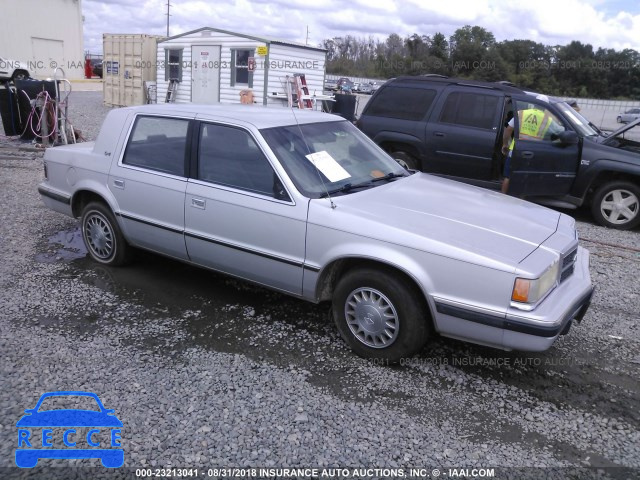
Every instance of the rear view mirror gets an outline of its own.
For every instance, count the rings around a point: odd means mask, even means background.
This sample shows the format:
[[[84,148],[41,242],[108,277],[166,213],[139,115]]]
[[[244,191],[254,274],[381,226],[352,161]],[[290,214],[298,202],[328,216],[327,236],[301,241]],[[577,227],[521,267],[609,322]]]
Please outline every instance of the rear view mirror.
[[[556,134],[552,134],[551,138],[554,144],[561,146],[575,145],[579,143],[579,138],[577,133],[571,130],[567,130]]]

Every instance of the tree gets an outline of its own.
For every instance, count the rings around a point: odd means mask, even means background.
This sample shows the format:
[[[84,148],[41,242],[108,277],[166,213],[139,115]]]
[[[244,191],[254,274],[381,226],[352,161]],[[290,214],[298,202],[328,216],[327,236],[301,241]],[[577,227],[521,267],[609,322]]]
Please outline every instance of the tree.
[[[492,33],[481,27],[477,26],[472,27],[468,25],[456,30],[450,39],[450,53],[452,73],[456,75],[471,76],[474,70],[486,65],[489,50],[495,46],[495,38]]]

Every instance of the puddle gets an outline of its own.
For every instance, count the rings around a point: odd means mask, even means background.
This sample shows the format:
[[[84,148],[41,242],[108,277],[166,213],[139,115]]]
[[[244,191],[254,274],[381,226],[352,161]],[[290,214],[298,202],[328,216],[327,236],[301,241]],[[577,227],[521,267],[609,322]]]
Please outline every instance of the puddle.
[[[72,230],[62,231],[55,234],[47,239],[48,245],[45,252],[36,255],[36,261],[43,263],[68,262],[82,258],[88,254],[81,233],[80,228],[77,227]]]

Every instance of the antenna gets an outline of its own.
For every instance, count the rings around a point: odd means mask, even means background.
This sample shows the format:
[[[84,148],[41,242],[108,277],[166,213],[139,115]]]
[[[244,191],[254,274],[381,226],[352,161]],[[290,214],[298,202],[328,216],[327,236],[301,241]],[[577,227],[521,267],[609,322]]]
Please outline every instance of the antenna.
[[[306,29],[306,45],[310,44],[309,43],[309,27],[307,24]]]
[[[171,8],[170,0],[167,0],[167,14],[166,12],[167,20],[167,25],[166,36],[169,37],[169,17],[171,16],[170,13],[170,6]]]
[[[307,142],[296,115],[293,106],[291,110],[303,141],[309,155],[312,153]],[[329,191],[326,185],[318,168],[314,165],[317,174],[325,190],[326,195],[330,202],[331,208],[335,209],[336,207],[329,193]]]

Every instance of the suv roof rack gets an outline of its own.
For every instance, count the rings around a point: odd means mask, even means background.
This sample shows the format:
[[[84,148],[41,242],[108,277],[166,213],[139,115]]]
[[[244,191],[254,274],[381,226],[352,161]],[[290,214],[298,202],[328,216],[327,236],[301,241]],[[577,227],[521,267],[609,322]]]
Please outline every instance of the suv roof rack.
[[[445,78],[449,78],[448,76],[439,74],[429,73],[427,74],[423,74],[420,76],[427,77],[432,77]]]
[[[516,93],[524,93],[524,91],[519,87],[507,81],[493,82],[453,77],[449,77],[437,74],[425,74],[427,75],[409,76],[401,76],[390,80],[401,82],[435,82],[452,85],[458,85],[479,88],[500,90],[500,91]]]

